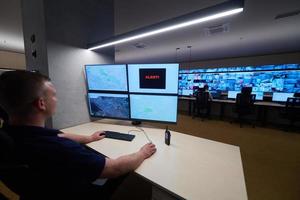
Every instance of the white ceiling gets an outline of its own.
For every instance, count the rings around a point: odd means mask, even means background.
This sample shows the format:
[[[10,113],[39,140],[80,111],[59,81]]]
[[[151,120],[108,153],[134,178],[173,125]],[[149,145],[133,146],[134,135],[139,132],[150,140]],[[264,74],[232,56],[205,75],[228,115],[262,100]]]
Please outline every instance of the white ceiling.
[[[125,63],[152,62],[167,62],[212,59],[230,57],[248,56],[300,51],[300,15],[293,16],[275,20],[274,17],[279,14],[297,10],[300,10],[300,0],[245,0],[245,5],[243,13],[172,32],[116,46],[116,61]],[[115,0],[115,33],[118,34],[126,32],[194,11],[223,2],[225,0]],[[24,52],[24,46],[22,28],[20,5],[20,0],[0,0],[0,50],[20,52]],[[221,24],[229,24],[229,32],[216,34],[211,36],[206,36],[204,32],[205,28]],[[143,49],[138,49],[133,45],[139,42],[147,46]],[[191,44],[191,58],[188,47]],[[176,52],[176,48],[181,48]]]
[[[211,59],[233,57],[260,55],[288,52],[300,51],[300,15],[274,20],[276,15],[297,10],[300,10],[300,0],[245,0],[244,12],[233,16],[201,24],[188,28],[166,33],[159,36],[151,37],[116,46],[116,61],[122,63],[157,62],[167,62]],[[116,33],[122,33],[167,19],[210,6],[225,1],[215,0],[206,0],[201,1],[193,0],[165,0],[161,1],[149,0],[115,0],[115,27]],[[222,24],[229,24],[229,31],[224,33],[219,33],[208,37],[204,32],[205,28]],[[135,43],[143,43],[147,46],[143,49],[134,47]],[[186,47],[192,45],[191,51]],[[176,47],[180,49],[176,53]]]

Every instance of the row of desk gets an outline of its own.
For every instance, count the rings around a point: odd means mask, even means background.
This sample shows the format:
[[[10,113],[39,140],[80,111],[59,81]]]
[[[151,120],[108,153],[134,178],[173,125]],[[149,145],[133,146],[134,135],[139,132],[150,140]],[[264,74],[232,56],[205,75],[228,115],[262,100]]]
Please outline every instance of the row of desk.
[[[247,196],[242,163],[239,147],[192,136],[177,132],[171,130],[171,144],[169,146],[164,143],[164,130],[155,128],[143,127],[146,132],[157,148],[157,152],[153,156],[146,160],[134,172],[143,177],[152,184],[152,199],[187,199],[191,200],[208,199],[217,199],[246,200]],[[88,144],[89,147],[111,158],[116,158],[122,155],[133,153],[139,150],[142,146],[148,142],[143,132],[134,132],[136,136],[132,142],[123,141],[105,138],[102,140]],[[126,133],[133,130],[139,131],[135,127],[122,121],[123,126],[117,124],[111,120],[100,120],[102,121],[92,122],[61,130],[67,132],[85,135],[89,135],[96,131],[105,130],[116,131]]]
[[[286,106],[283,104],[272,102],[261,101],[257,101],[253,103],[257,108],[258,106],[258,113],[257,120],[260,121],[261,121],[262,125],[265,125],[266,123],[266,119],[267,113],[270,107],[275,108],[283,108]],[[235,100],[227,99],[212,99],[211,102],[214,103],[219,104],[221,105],[220,110],[220,114],[219,112],[220,119],[223,119],[224,115],[225,106],[228,104],[235,104]],[[193,103],[196,101],[196,97],[179,97],[178,100],[188,101],[188,110],[190,116],[192,113],[193,107]]]

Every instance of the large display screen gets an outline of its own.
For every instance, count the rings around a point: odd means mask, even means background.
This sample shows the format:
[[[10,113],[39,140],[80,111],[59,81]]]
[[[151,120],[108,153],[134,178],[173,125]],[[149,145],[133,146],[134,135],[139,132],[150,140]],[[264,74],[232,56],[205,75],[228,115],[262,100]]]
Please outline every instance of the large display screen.
[[[128,94],[118,94],[98,93],[88,93],[88,98],[89,108],[91,116],[95,117],[112,118],[129,119],[129,107]]]
[[[253,92],[282,92],[291,93],[300,92],[300,70],[291,70],[287,71],[268,71],[246,72],[215,73],[179,74],[179,95],[192,94],[193,88],[197,87],[201,87],[205,84],[209,85],[209,90],[234,91],[239,91],[243,86],[252,87]]]
[[[145,120],[159,121],[166,122],[176,122],[177,120],[177,104],[178,98],[177,96],[157,95],[134,94],[130,94],[130,109],[131,117],[132,119]]]
[[[214,68],[200,69],[180,70],[179,75],[179,95],[192,95],[195,88],[202,87],[206,84],[208,85],[210,91],[240,91],[243,86],[252,87],[252,92],[278,92],[291,93],[300,92],[300,64],[284,64],[282,65],[276,65],[254,66],[240,67]]]
[[[128,64],[128,69],[129,91],[131,93],[152,93],[173,94],[178,94],[178,76],[179,64]]]
[[[86,65],[85,69],[86,71],[86,76],[88,88],[88,90],[109,91],[123,91],[127,92],[128,91],[127,86],[127,71],[126,66],[127,65],[124,64],[120,65]]]

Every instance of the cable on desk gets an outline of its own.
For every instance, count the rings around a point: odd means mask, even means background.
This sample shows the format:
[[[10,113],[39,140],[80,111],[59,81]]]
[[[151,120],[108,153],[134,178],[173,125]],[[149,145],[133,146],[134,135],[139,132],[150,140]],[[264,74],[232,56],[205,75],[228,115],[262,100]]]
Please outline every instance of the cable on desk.
[[[152,143],[152,141],[148,136],[146,132],[140,127],[135,127],[138,129],[143,132],[145,136],[149,142],[150,143]]]
[[[135,132],[133,131],[138,132],[142,132],[138,130],[130,130],[126,133],[129,134],[131,133],[129,132]]]

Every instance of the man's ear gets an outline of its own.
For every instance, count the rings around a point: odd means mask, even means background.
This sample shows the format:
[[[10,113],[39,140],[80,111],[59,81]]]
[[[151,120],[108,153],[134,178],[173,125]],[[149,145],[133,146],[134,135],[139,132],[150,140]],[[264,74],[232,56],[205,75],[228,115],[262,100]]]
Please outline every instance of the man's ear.
[[[42,98],[38,98],[38,99],[34,101],[34,106],[39,110],[45,111],[46,109],[46,104],[45,99],[41,97]]]

